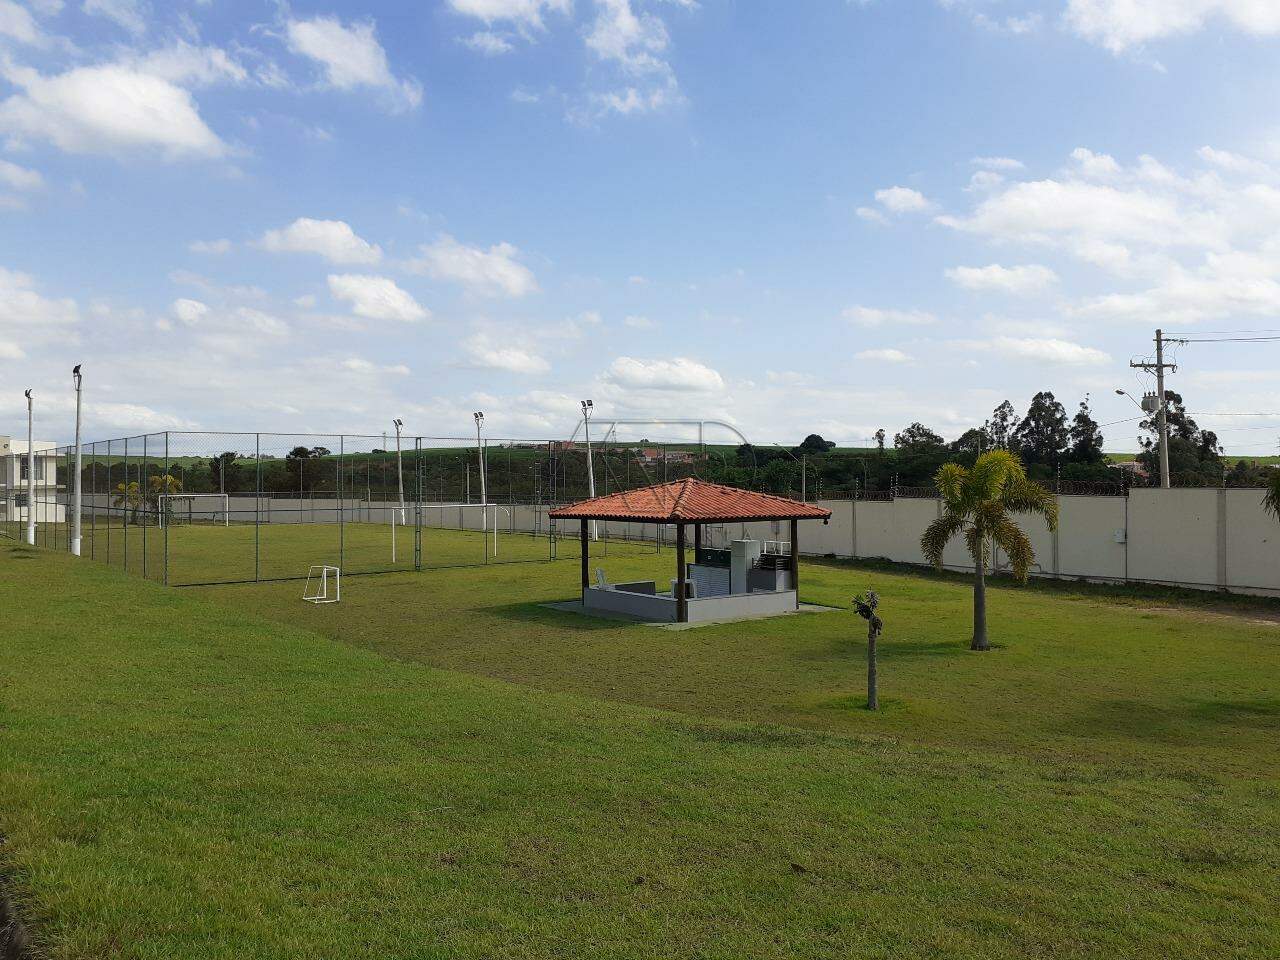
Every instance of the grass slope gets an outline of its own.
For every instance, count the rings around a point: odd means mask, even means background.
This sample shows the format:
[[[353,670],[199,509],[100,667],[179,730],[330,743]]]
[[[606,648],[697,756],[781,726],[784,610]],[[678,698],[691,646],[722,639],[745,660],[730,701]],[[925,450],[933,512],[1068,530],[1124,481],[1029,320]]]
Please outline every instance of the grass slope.
[[[847,608],[843,612],[669,631],[649,626],[587,619],[542,608],[538,603],[576,595],[577,562],[472,569],[352,580],[337,608],[303,608],[294,585],[252,584],[216,588],[210,593],[238,606],[395,656],[541,688],[684,712],[853,734],[878,732],[937,747],[1156,770],[1180,776],[1250,776],[1280,769],[1280,603],[1256,600],[1246,616],[1222,616],[1214,606],[1173,608],[1099,589],[1062,584],[1021,587],[994,580],[988,598],[994,653],[971,654],[971,587],[967,579],[830,562],[805,562],[801,578],[803,600]],[[848,609],[850,595],[870,587],[882,595],[881,690],[886,709],[874,716],[863,710],[865,629]],[[649,578],[664,584],[674,573],[674,551],[655,554],[651,546],[598,544],[590,567],[603,567],[613,582]]]
[[[1025,754],[924,747],[891,737],[844,735],[706,718],[520,687],[385,657],[319,636],[291,585],[170,591],[98,565],[9,545],[0,547],[0,600],[8,616],[0,705],[0,818],[4,860],[51,957],[1062,957],[1273,956],[1280,947],[1274,868],[1280,855],[1275,769],[1261,750],[1253,776],[1185,775],[1123,764],[1063,764]],[[570,564],[440,573],[433,583],[404,574],[354,580],[353,599],[377,587],[404,612],[442,593],[480,597],[484,578],[506,576],[505,593],[526,597],[548,591],[528,570],[572,578]],[[477,616],[471,642],[481,650],[498,621],[538,649],[556,631],[582,642],[594,631],[538,622],[533,607],[513,605]],[[243,602],[289,589],[294,623],[254,616]],[[721,635],[630,627],[623,635],[635,647]],[[892,672],[907,717],[916,698],[897,662]],[[1238,727],[1205,720],[1204,730],[1237,747]],[[1014,670],[1011,650],[991,656],[985,671]],[[394,621],[424,643],[432,625]],[[856,672],[858,656],[844,649],[845,669]]]

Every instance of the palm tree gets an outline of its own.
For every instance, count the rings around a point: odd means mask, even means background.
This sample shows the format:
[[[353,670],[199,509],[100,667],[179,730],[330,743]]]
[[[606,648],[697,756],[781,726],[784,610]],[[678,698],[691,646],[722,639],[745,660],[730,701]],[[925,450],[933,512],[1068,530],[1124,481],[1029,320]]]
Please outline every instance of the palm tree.
[[[1280,464],[1271,470],[1266,485],[1266,491],[1263,501],[1264,509],[1280,520]]]
[[[181,480],[167,473],[163,475],[153,475],[148,479],[149,495],[149,500],[158,518],[161,512],[161,498],[182,492],[183,486]],[[172,520],[172,501],[166,500],[164,504],[164,515],[161,521],[166,524]]]
[[[1031,542],[1009,515],[1016,513],[1038,514],[1044,517],[1050,531],[1056,530],[1058,515],[1057,501],[1049,490],[1028,479],[1019,458],[1006,450],[997,449],[981,454],[969,470],[955,463],[944,464],[937,472],[935,482],[942,498],[943,514],[926,528],[921,540],[922,551],[929,562],[941,569],[944,548],[955,536],[963,534],[975,566],[972,650],[990,650],[986,627],[985,570],[992,543],[1004,551],[1017,578],[1024,581],[1035,558]]]
[[[139,484],[135,481],[116,483],[115,491],[116,495],[113,501],[113,506],[122,508],[122,517],[125,510],[130,511],[132,522],[136,523],[138,511],[142,501]]]

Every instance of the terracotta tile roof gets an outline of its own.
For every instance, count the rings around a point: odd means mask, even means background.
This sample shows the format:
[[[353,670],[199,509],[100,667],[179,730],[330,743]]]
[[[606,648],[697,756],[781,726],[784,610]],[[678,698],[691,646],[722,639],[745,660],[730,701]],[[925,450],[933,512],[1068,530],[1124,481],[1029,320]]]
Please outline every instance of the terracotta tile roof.
[[[584,519],[634,521],[660,523],[710,523],[758,520],[825,519],[832,515],[829,510],[790,499],[687,478],[681,480],[618,493],[583,501],[551,511],[549,516],[556,519]]]

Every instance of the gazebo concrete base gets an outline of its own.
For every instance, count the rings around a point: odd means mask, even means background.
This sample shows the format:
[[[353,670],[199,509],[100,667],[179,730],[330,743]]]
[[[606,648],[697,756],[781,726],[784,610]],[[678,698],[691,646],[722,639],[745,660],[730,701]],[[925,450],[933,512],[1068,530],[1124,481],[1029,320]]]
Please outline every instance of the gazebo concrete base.
[[[545,608],[602,619],[625,621],[674,630],[680,630],[720,623],[727,623],[794,615],[830,612],[842,609],[813,604],[801,604],[796,606],[793,593],[788,592],[791,598],[785,608],[770,608],[762,605],[751,608],[706,607],[702,612],[704,616],[693,619],[694,604],[707,601],[690,601],[690,621],[681,623],[671,619],[659,620],[598,606],[586,607],[581,601],[575,600],[541,604]],[[727,597],[708,599],[719,600],[734,599]],[[718,612],[723,615],[715,616],[712,612]]]

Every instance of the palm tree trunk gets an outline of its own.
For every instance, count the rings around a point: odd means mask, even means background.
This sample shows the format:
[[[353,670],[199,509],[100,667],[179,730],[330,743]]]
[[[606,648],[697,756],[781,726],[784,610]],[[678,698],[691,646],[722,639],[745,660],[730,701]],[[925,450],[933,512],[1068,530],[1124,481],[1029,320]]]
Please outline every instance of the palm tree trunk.
[[[985,557],[978,556],[975,560],[975,570],[973,616],[973,637],[970,650],[985,651],[990,649],[987,633],[985,583]]]

